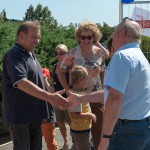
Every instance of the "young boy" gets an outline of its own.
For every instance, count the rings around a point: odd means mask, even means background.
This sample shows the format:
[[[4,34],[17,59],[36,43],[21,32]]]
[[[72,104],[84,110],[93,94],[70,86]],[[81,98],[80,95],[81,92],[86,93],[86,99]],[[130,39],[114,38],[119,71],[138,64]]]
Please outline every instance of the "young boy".
[[[73,149],[78,150],[90,150],[90,143],[89,143],[91,124],[92,126],[92,120],[95,121],[96,121],[96,117],[92,112],[91,114],[91,109],[89,103],[82,103],[78,106],[76,106],[68,110],[71,118],[71,125],[70,132],[72,137],[73,145]],[[78,94],[82,94],[83,95],[87,85],[88,79],[88,73],[87,69],[82,66],[74,66],[70,73],[70,75],[71,91]]]

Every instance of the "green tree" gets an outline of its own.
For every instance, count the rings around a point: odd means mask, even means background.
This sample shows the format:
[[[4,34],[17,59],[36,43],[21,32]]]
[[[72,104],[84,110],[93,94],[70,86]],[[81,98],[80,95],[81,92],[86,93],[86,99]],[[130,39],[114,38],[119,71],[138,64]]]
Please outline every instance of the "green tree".
[[[6,12],[4,8],[0,14],[0,21],[7,21],[8,20],[6,16]]]
[[[7,132],[7,128],[2,122],[2,69],[3,65],[2,64],[4,55],[10,48],[14,43],[14,42],[16,38],[16,31],[18,27],[18,22],[13,22],[5,21],[7,22],[1,21],[0,22],[0,51],[1,49],[0,56],[0,136],[5,133]]]
[[[114,27],[110,27],[107,23],[104,22],[103,26],[100,26],[100,29],[103,35],[103,36],[101,40],[101,42],[106,44],[109,38],[113,32],[114,31]]]
[[[39,45],[36,50],[36,55],[37,53],[38,58],[40,61],[42,66],[45,67],[49,68],[51,71],[53,63],[56,63],[55,51],[55,47],[59,44],[62,43],[66,45],[69,49],[75,46],[76,44],[75,40],[74,39],[73,32],[74,34],[74,27],[71,28],[59,26],[58,27],[54,29],[54,28],[52,29],[46,26],[47,25],[42,25],[41,33],[42,33],[41,41]]]
[[[35,20],[35,14],[34,7],[31,5],[30,5],[25,14],[25,18],[24,16],[23,20]]]
[[[50,28],[56,28],[58,24],[56,19],[54,19],[52,15],[50,9],[49,11],[48,7],[47,7],[42,8],[44,7],[40,4],[39,3],[35,9],[34,8],[32,5],[30,5],[25,14],[24,20],[38,20],[41,24],[42,25],[46,25]]]
[[[149,50],[150,44],[150,37],[144,36],[142,36],[141,44],[141,48],[144,54],[150,63],[150,48]]]
[[[40,23],[43,19],[43,9],[41,4],[37,4],[39,5],[35,8],[34,15],[35,13],[35,18],[33,19],[40,21]]]

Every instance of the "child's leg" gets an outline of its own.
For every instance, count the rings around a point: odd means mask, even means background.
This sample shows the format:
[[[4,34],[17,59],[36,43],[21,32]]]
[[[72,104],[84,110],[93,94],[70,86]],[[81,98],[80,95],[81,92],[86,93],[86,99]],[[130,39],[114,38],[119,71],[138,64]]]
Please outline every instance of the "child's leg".
[[[42,124],[42,132],[47,146],[47,150],[58,150],[58,146],[56,141],[55,138],[55,123],[48,123],[46,122]]]
[[[64,121],[60,121],[58,122],[60,131],[62,136],[64,140],[64,147],[67,143],[68,144],[67,132],[67,128],[65,122]]]
[[[90,150],[90,142],[89,144],[90,133],[73,133],[71,132],[72,139],[73,143],[73,150]]]

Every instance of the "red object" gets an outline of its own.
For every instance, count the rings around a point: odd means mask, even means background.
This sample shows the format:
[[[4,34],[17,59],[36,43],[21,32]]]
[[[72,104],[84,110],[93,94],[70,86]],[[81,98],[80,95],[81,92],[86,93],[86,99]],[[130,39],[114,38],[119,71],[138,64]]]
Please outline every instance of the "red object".
[[[150,28],[150,20],[136,20],[137,24],[138,22],[142,29],[143,28]]]
[[[46,68],[42,68],[43,76],[48,77],[49,80],[50,78],[50,71]]]

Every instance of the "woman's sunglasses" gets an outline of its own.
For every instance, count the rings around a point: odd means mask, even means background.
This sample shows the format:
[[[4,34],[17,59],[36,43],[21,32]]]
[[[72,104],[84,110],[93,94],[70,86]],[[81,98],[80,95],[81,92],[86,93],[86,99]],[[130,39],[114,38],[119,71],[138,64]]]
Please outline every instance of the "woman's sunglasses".
[[[86,36],[82,35],[80,36],[81,40],[87,40],[85,39],[90,40],[94,37],[90,35]]]
[[[67,53],[68,52],[55,52],[55,55],[60,55],[61,56]]]

